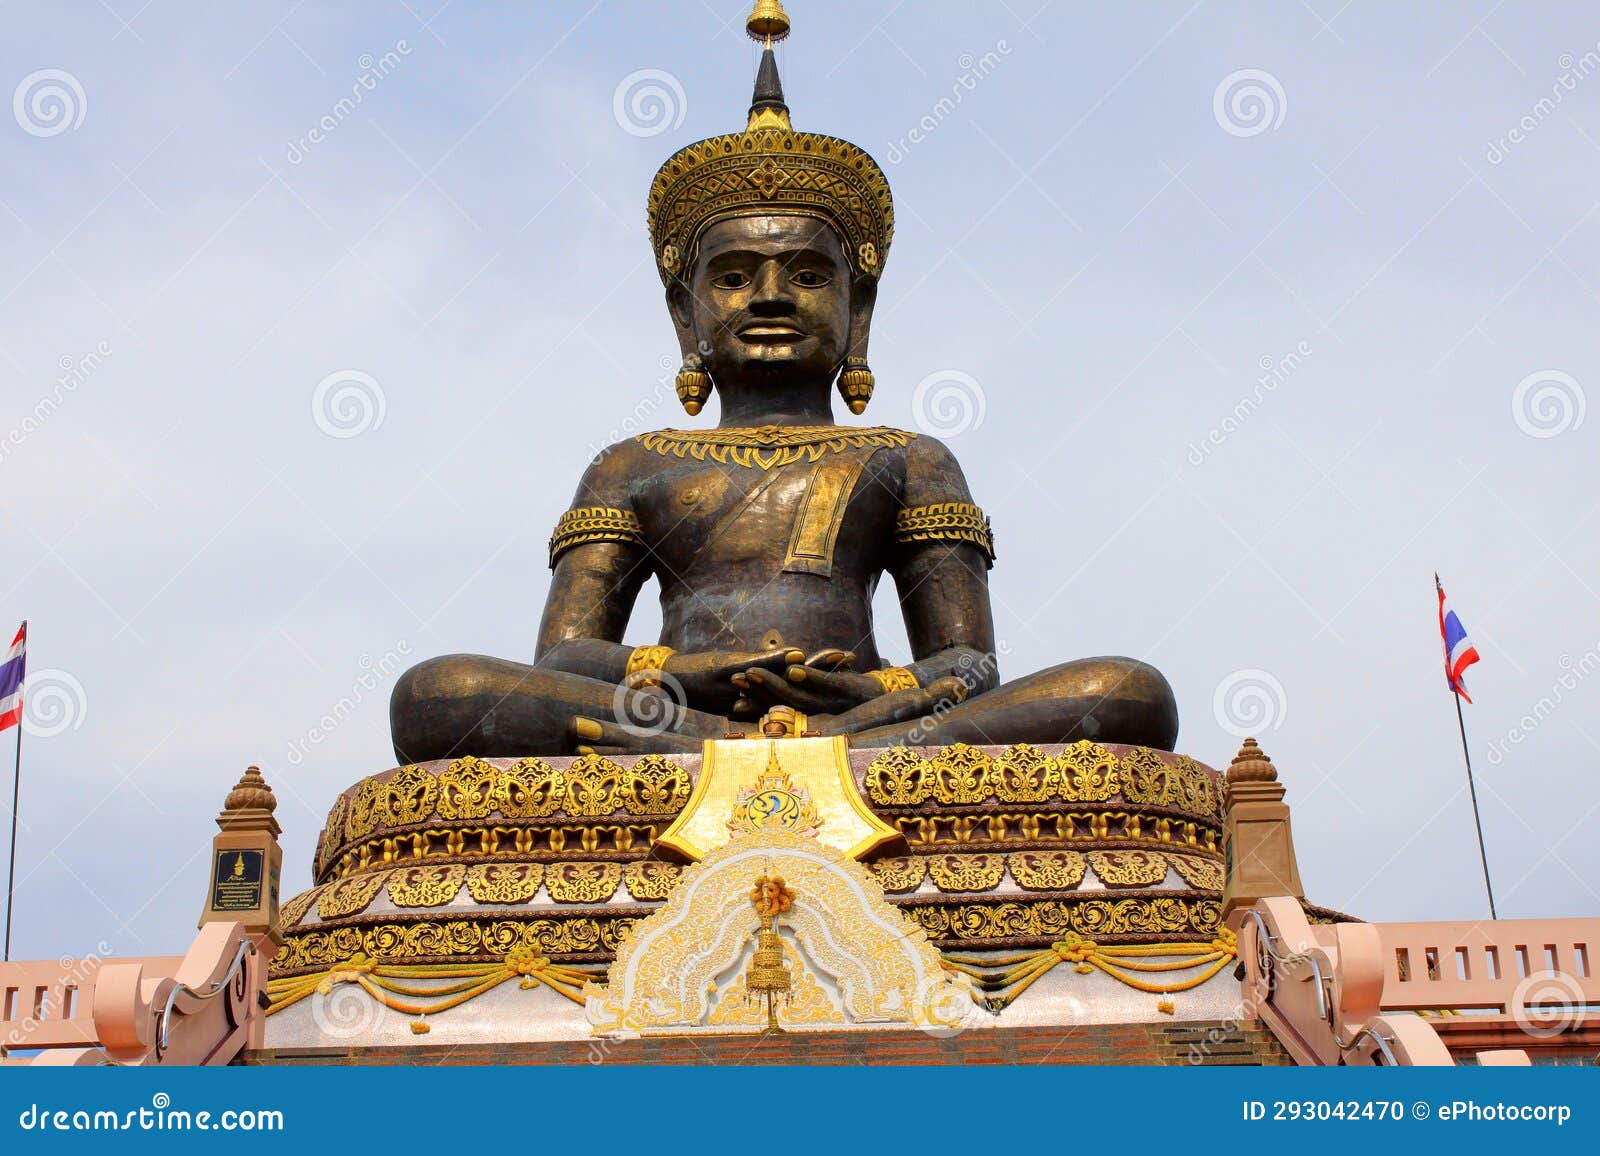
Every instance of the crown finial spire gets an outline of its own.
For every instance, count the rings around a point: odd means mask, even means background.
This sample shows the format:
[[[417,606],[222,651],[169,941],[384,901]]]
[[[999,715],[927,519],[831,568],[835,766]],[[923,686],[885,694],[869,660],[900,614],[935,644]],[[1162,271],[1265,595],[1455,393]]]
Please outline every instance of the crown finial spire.
[[[755,83],[746,131],[753,132],[761,129],[774,128],[787,132],[792,131],[788,108],[785,102],[773,47],[775,43],[789,36],[790,22],[779,0],[759,0],[746,23],[747,33],[754,39],[765,44]]]
[[[769,48],[789,35],[791,24],[780,0],[758,0],[746,22],[747,34],[753,39],[764,44]]]

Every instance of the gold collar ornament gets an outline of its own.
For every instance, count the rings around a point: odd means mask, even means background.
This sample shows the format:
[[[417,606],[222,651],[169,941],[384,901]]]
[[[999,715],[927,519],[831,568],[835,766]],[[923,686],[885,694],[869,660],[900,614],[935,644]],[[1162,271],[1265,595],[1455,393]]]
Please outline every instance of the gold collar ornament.
[[[794,132],[784,98],[772,45],[788,36],[791,24],[779,0],[760,0],[746,22],[747,33],[765,45],[745,131],[702,140],[677,152],[662,165],[653,181],[648,200],[649,228],[661,278],[667,284],[691,265],[704,228],[717,220],[748,215],[798,214],[822,219],[835,228],[858,275],[880,277],[894,232],[892,195],[885,174],[869,154],[853,144],[828,135]]]
[[[723,428],[699,431],[669,429],[638,435],[635,441],[661,455],[749,467],[753,466],[764,471],[801,461],[816,462],[828,455],[850,449],[903,447],[918,435],[886,427],[851,427],[831,426],[766,426],[754,428]]]

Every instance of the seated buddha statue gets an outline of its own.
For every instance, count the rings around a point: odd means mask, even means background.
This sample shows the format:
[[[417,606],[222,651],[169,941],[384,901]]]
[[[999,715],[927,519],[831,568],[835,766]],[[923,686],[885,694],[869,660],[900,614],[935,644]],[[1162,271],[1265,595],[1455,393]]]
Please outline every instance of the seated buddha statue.
[[[990,521],[974,502],[957,460],[941,441],[906,430],[834,422],[834,384],[851,414],[862,414],[875,387],[867,356],[874,305],[894,229],[888,181],[870,155],[841,139],[792,129],[771,44],[789,32],[781,5],[763,0],[747,25],[765,43],[746,129],[687,146],[660,167],[649,195],[650,238],[683,358],[676,391],[691,417],[717,392],[721,414],[716,429],[663,429],[611,445],[590,463],[549,544],[553,574],[532,662],[459,654],[428,659],[401,676],[390,702],[393,744],[402,764],[442,758],[698,750],[705,739],[767,734],[845,735],[854,746],[1096,741],[1172,749],[1177,733],[1176,701],[1164,676],[1145,663],[1122,657],[1086,657],[1002,683],[987,585],[995,553]],[[912,654],[899,666],[885,662],[875,637],[872,598],[885,573],[895,584]],[[636,597],[652,575],[659,581],[663,628],[657,642],[632,647],[623,640]]]

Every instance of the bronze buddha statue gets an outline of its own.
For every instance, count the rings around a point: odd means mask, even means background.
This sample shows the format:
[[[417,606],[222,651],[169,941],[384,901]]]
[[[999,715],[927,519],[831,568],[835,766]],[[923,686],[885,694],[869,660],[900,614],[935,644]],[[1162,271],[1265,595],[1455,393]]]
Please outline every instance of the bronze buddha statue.
[[[1150,665],[1120,657],[1084,658],[1001,684],[987,584],[994,553],[991,530],[949,449],[933,438],[891,428],[834,424],[830,397],[835,381],[852,413],[863,412],[873,388],[866,352],[879,279],[892,240],[893,212],[888,182],[870,155],[843,140],[792,130],[771,44],[789,31],[780,4],[759,4],[747,27],[765,44],[746,130],[686,146],[662,165],[649,195],[650,234],[684,361],[677,392],[693,416],[715,387],[722,409],[717,429],[657,431],[610,446],[590,464],[550,543],[552,578],[533,664],[467,654],[433,658],[404,673],[391,700],[392,738],[400,762],[475,756],[697,750],[705,739],[765,733],[845,734],[854,745],[1100,741],[1171,749],[1177,736],[1177,708],[1168,682]],[[886,666],[874,638],[872,600],[885,572],[894,578],[913,654],[906,666]],[[659,579],[663,624],[659,644],[631,647],[622,642],[636,596],[651,574]]]

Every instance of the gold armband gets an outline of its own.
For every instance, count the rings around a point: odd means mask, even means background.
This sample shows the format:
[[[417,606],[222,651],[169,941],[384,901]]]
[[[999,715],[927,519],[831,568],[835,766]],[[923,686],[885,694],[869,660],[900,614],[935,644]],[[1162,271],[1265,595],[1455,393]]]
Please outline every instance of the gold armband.
[[[863,672],[869,677],[876,681],[883,689],[886,694],[902,690],[918,689],[920,685],[915,675],[904,667],[887,667],[880,669]]]
[[[961,541],[977,546],[992,565],[995,555],[992,529],[989,519],[978,506],[969,503],[946,502],[901,509],[896,520],[896,541],[902,544],[925,541]]]
[[[578,545],[596,541],[615,541],[645,546],[641,523],[633,513],[616,508],[598,507],[570,509],[559,519],[549,544],[549,564],[553,570],[560,555]]]
[[[676,653],[672,648],[660,645],[637,646],[631,653],[625,670],[625,685],[633,689],[660,686],[665,663],[669,657]]]

